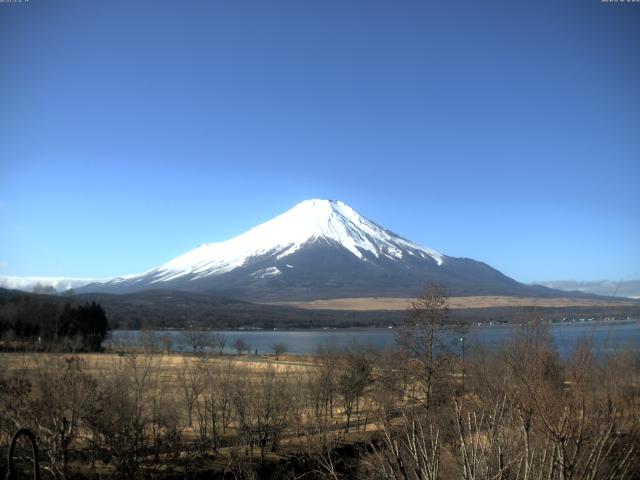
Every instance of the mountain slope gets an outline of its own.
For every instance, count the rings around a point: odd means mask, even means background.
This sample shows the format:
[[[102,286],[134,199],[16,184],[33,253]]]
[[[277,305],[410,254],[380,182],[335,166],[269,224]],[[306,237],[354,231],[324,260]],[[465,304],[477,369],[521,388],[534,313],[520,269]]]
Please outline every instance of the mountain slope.
[[[204,244],[164,264],[140,274],[119,277],[105,283],[89,285],[78,290],[86,292],[126,293],[151,289],[174,289],[196,292],[213,292],[217,294],[252,300],[293,300],[363,296],[415,296],[426,282],[434,281],[445,285],[451,295],[494,295],[563,296],[567,294],[543,287],[523,285],[485,264],[471,259],[450,257],[411,242],[367,219],[342,202],[325,200],[307,200],[281,215],[225,242]]]

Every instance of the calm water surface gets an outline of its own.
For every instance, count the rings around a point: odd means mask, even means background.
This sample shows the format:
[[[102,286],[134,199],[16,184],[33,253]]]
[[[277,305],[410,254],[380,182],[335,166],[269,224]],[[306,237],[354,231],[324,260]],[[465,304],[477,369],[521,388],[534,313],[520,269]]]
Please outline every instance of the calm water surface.
[[[293,330],[216,331],[226,337],[225,351],[233,353],[233,342],[237,339],[242,339],[250,346],[252,352],[271,353],[275,343],[285,343],[289,353],[301,354],[316,353],[320,347],[335,347],[340,349],[352,343],[379,349],[395,346],[394,329],[369,328],[371,329]],[[596,352],[609,353],[627,347],[640,351],[640,321],[590,322],[570,324],[552,324],[550,331],[561,354],[569,355],[581,340],[590,339]],[[497,346],[509,340],[514,327],[505,325],[475,327],[465,335],[465,348],[471,348],[475,343],[486,347]],[[109,340],[109,344],[114,345],[125,343],[141,343],[145,337],[140,331],[114,330]],[[156,336],[170,335],[173,340],[172,350],[177,351],[189,351],[189,347],[180,331],[153,331]]]

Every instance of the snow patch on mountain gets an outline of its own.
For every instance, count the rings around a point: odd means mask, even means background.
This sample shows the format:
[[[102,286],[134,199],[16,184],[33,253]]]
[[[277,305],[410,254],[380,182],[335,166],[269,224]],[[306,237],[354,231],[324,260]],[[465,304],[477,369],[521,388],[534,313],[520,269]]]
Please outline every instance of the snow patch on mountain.
[[[270,267],[268,268],[259,270],[250,274],[250,276],[255,277],[264,278],[276,276],[281,274],[282,272],[276,267]]]

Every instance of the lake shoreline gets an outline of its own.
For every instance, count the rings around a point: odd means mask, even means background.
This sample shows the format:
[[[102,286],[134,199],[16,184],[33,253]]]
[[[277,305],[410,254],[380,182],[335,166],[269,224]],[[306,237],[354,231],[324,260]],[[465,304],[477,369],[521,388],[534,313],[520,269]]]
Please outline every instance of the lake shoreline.
[[[247,345],[246,352],[263,354],[274,351],[274,347],[279,344],[285,345],[287,354],[313,354],[324,348],[332,348],[343,349],[353,345],[377,349],[395,348],[398,328],[358,328],[269,330],[249,329],[243,330],[235,329],[197,330],[211,336],[218,335],[224,337],[224,353],[234,352],[234,343],[240,340]],[[550,333],[561,353],[569,353],[580,341],[590,338],[597,350],[609,351],[622,348],[629,344],[635,349],[640,350],[640,322],[634,319],[620,320],[549,323]],[[176,352],[187,351],[193,348],[188,340],[189,330],[114,330],[104,345],[108,348],[117,348],[121,345],[157,344],[158,348],[169,345],[171,350]],[[468,339],[470,344],[492,346],[503,344],[510,340],[517,324],[472,325],[462,336],[458,332],[444,329],[443,334],[451,337],[448,341],[453,345],[459,342],[461,337]],[[201,348],[208,349],[206,339]]]
[[[295,328],[261,328],[257,327],[243,328],[197,328],[198,331],[215,333],[236,332],[319,332],[342,331],[370,331],[375,330],[380,331],[397,330],[403,327],[397,326],[382,327],[373,325],[371,326],[323,327]],[[640,322],[640,319],[617,319],[615,320],[589,320],[581,321],[549,322],[544,324],[551,326],[574,326],[595,325],[599,326],[613,324],[631,324]],[[521,324],[517,322],[481,322],[481,324],[466,324],[462,326],[472,329],[481,328],[504,327],[513,327]],[[160,332],[182,332],[188,330],[184,328],[172,327],[167,328],[137,329],[118,328],[111,331],[130,332],[143,332],[147,331]],[[454,327],[458,327],[460,324],[447,324],[443,328]]]

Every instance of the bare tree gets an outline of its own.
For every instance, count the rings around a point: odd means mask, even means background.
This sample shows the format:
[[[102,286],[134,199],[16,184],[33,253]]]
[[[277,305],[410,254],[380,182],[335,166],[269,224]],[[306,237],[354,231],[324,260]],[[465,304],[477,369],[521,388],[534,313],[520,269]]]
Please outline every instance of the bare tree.
[[[282,433],[288,424],[290,400],[285,378],[278,376],[271,365],[266,372],[260,374],[258,379],[254,382],[246,380],[236,382],[233,401],[242,441],[247,446],[251,455],[255,446],[259,448],[261,461],[264,462],[268,448],[276,449]]]
[[[115,359],[110,376],[103,378],[96,393],[94,413],[86,417],[85,421],[90,429],[100,437],[102,445],[114,466],[118,476],[129,479],[135,478],[145,459],[146,430],[150,423],[149,404],[152,397],[150,387],[154,382],[153,378],[156,374],[157,356],[147,354],[139,356],[134,353],[129,353]]]
[[[345,432],[349,432],[352,418],[355,415],[357,419],[360,412],[360,403],[366,389],[372,381],[372,364],[366,352],[355,346],[350,346],[343,358],[337,376],[337,389],[342,401],[342,405],[346,418]]]
[[[309,378],[309,388],[311,392],[311,396],[314,400],[315,412],[315,416],[323,418],[326,424],[329,418],[333,417],[334,403],[334,398],[336,391],[336,373],[338,366],[338,353],[335,348],[322,346],[318,350],[315,359],[316,366]]]
[[[160,352],[160,339],[154,331],[145,329],[140,331],[138,335],[138,345],[142,346],[143,350],[149,354],[154,354]]]
[[[215,354],[219,356],[224,354],[224,350],[227,342],[227,338],[224,334],[220,333],[216,333],[211,335],[210,340],[210,344],[213,349]]]
[[[309,474],[317,474],[322,478],[337,480],[342,477],[340,470],[340,465],[342,461],[339,449],[340,445],[340,435],[335,432],[320,418],[316,418],[317,422],[311,422],[305,436],[305,453],[309,458],[309,465],[310,469]]]
[[[279,342],[272,345],[272,350],[273,350],[276,357],[276,360],[279,360],[279,356],[284,354],[288,349],[288,345],[283,342]]]
[[[162,344],[164,347],[165,352],[167,355],[171,354],[174,341],[174,340],[171,334],[167,333],[162,336],[160,340]]]
[[[242,339],[238,337],[233,343],[233,347],[236,351],[238,355],[240,355],[244,352],[249,352],[250,348],[249,344]]]
[[[407,367],[408,363],[408,358],[405,350],[396,348],[379,351],[376,355],[372,355],[372,361],[374,365],[375,377],[375,383],[373,384],[372,399],[378,408],[377,416],[386,419],[396,414],[405,399],[405,394],[409,386],[410,378],[409,372]]]
[[[235,382],[237,374],[235,370],[235,366],[230,357],[220,369],[218,379],[218,384],[215,392],[217,396],[218,413],[220,416],[222,433],[226,434],[232,420],[232,406],[233,386]]]
[[[178,381],[185,401],[187,418],[187,427],[193,427],[193,410],[201,391],[202,385],[202,371],[196,361],[190,360],[187,358],[183,358],[182,367],[178,374]]]
[[[151,395],[149,410],[149,425],[148,430],[152,446],[154,462],[157,464],[160,463],[160,454],[164,444],[172,451],[176,449],[174,455],[179,455],[181,435],[184,423],[180,419],[181,410],[175,397],[170,394],[173,380],[167,376],[161,376],[159,375],[154,378],[154,384],[150,387]]]
[[[221,333],[215,332],[204,332],[200,340],[200,344],[199,348],[203,351],[206,349],[207,351],[216,356],[222,355],[227,341],[227,337]]]
[[[502,352],[492,355],[485,353],[480,358],[474,357],[473,375],[474,385],[481,393],[481,398],[497,398],[494,408],[473,406],[465,411],[462,402],[456,401],[456,422],[459,436],[460,456],[464,469],[465,479],[505,478],[563,480],[623,479],[633,468],[633,452],[640,448],[640,440],[637,420],[625,413],[630,406],[622,399],[615,397],[608,381],[613,372],[603,373],[598,366],[609,362],[595,362],[588,341],[577,347],[572,358],[564,362],[560,359],[546,322],[536,315],[514,329],[511,341]]]
[[[56,478],[65,479],[68,473],[69,450],[73,442],[79,439],[80,431],[80,420],[91,406],[91,394],[95,387],[95,382],[84,372],[85,364],[78,356],[64,356],[42,354],[32,357],[32,374],[29,379],[22,377],[9,379],[0,387],[6,393],[3,416],[11,421],[15,428],[28,426],[36,432],[40,441],[44,444],[49,459],[49,463],[41,466]]]
[[[198,351],[202,351],[204,346],[205,334],[206,333],[192,324],[188,324],[186,328],[180,332],[183,340],[193,351],[194,356]]]
[[[442,439],[439,429],[429,420],[421,417],[411,412],[403,412],[395,426],[384,420],[380,425],[380,442],[370,444],[372,453],[365,460],[370,478],[382,480],[438,480],[444,478],[441,474]]]
[[[200,386],[198,398],[195,403],[195,407],[198,423],[197,433],[200,441],[200,445],[203,450],[211,446],[215,452],[220,447],[221,435],[225,433],[231,421],[232,391],[234,381],[233,372],[233,364],[230,360],[222,365],[207,358],[201,358],[197,365],[200,372]]]
[[[450,382],[455,355],[454,341],[460,336],[452,334],[447,295],[443,287],[437,284],[428,284],[423,293],[412,302],[409,308],[407,317],[401,327],[396,330],[398,344],[410,355],[409,367],[413,377],[413,384],[418,390],[415,400],[421,401],[427,409],[435,404],[446,401],[449,390],[447,383]]]

